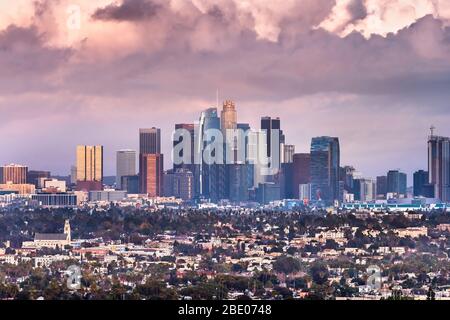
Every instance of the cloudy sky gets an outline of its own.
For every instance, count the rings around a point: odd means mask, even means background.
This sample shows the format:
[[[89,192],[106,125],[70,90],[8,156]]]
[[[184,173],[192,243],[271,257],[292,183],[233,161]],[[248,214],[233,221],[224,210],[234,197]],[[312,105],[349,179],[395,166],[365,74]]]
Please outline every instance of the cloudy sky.
[[[48,169],[57,174],[68,174],[70,166],[75,160],[75,145],[80,144],[103,144],[105,148],[105,174],[115,174],[115,151],[122,148],[138,148],[138,127],[162,127],[165,154],[170,153],[170,136],[174,123],[195,121],[201,110],[216,104],[216,88],[220,89],[220,100],[233,99],[237,104],[239,121],[259,126],[259,118],[264,115],[279,116],[289,144],[296,144],[296,152],[308,152],[311,136],[331,135],[340,137],[342,164],[352,164],[368,178],[398,168],[410,173],[417,169],[426,169],[426,140],[430,125],[436,125],[438,134],[450,136],[450,1],[446,0],[76,0],[0,0],[0,163],[14,162],[28,165],[33,169]]]

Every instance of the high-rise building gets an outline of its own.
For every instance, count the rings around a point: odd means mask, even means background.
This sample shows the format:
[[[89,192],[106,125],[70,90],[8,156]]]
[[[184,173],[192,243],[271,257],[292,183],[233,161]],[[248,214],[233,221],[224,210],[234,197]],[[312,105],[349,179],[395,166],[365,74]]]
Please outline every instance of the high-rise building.
[[[330,204],[336,200],[340,200],[339,174],[340,170],[340,150],[339,139],[335,137],[316,137],[312,139],[311,146],[311,179],[313,200],[322,200],[327,203]]]
[[[193,182],[194,178],[193,174],[189,170],[181,168],[176,170],[170,170],[164,174],[164,196],[173,196],[182,200],[187,201],[192,200],[194,197]]]
[[[278,168],[280,167],[281,161],[282,155],[281,157],[282,146],[285,140],[283,132],[281,128],[280,118],[272,118],[267,116],[261,118],[261,128],[266,134],[267,155],[271,162],[278,163]]]
[[[420,170],[415,172],[413,176],[414,184],[413,191],[414,197],[420,197],[433,198],[434,196],[434,187],[428,183],[429,175],[428,171]]]
[[[39,180],[42,179],[49,179],[51,174],[50,173],[49,171],[43,171],[29,170],[27,176],[27,182],[36,186],[34,187],[40,187],[39,184]]]
[[[140,137],[139,142],[139,154],[157,154],[161,153],[161,129],[152,127],[154,128],[145,128],[139,130]]]
[[[231,164],[227,165],[228,172],[229,178],[229,196],[230,200],[237,203],[242,202],[248,201],[249,197],[248,191],[249,187],[249,176],[247,171],[249,167],[246,163],[238,163],[236,164]]]
[[[139,176],[140,192],[143,194],[147,194],[151,197],[157,197],[163,195],[163,156],[161,153],[161,130],[158,128],[152,127],[154,128],[139,129]]]
[[[116,186],[118,189],[122,189],[122,179],[121,181],[122,176],[131,176],[136,174],[136,151],[134,150],[124,149],[126,150],[121,150],[117,151],[116,156]]]
[[[79,145],[77,148],[77,190],[83,191],[102,190],[103,172],[103,146],[98,145],[96,146]]]
[[[200,185],[199,190],[202,197],[209,199],[212,195],[212,193],[219,193],[211,191],[218,189],[214,186],[218,183],[225,183],[219,180],[221,175],[215,174],[218,169],[215,165],[211,163],[213,161],[208,152],[202,152],[213,142],[212,138],[208,138],[207,134],[208,130],[220,130],[220,118],[218,117],[217,108],[209,108],[201,113],[198,125],[198,135],[196,143],[196,151],[198,151],[200,155],[204,155],[201,159],[199,183]],[[223,155],[213,154],[212,157],[218,157],[223,159]],[[219,152],[224,150],[214,150]]]
[[[405,197],[407,193],[407,174],[403,173],[398,170],[390,170],[387,175],[387,193],[390,193],[398,197]]]
[[[444,202],[450,202],[450,138],[446,137],[434,136],[433,131],[428,140],[428,161],[429,183],[434,186],[434,197],[439,199]]]
[[[183,168],[190,170],[195,163],[195,125],[191,123],[183,123],[179,124],[175,124],[175,130],[186,130],[186,134],[189,134],[190,138],[189,144],[190,148],[190,155],[185,155],[186,150],[182,149],[178,155],[173,155],[173,158],[180,157],[180,159],[189,158],[187,162],[178,163],[174,163],[173,168],[174,170],[178,169]],[[185,144],[187,142],[182,140],[188,137],[181,136],[173,140],[173,146],[175,151],[175,147],[181,143]]]
[[[77,167],[74,165],[72,165],[70,171],[70,184],[72,185],[76,185],[77,179]]]
[[[286,145],[288,144],[284,145],[283,156],[281,162],[284,163],[293,163],[293,159],[295,152],[295,145]]]
[[[190,150],[187,151],[182,148],[178,155],[172,154],[173,158],[178,157],[183,160],[182,163],[174,163],[173,168],[174,172],[178,169],[185,169],[191,172],[194,176],[193,183],[193,197],[196,198],[200,195],[200,163],[196,162],[196,158],[201,159],[201,154],[195,154],[199,152],[196,148],[196,129],[195,124],[189,123],[182,123],[180,124],[175,124],[175,130],[186,130],[183,135],[176,138],[174,136],[173,145],[173,151],[177,150],[175,147],[181,143],[186,144],[186,141],[182,141],[189,135],[189,142]],[[185,163],[184,158],[190,159]],[[191,153],[185,155],[185,152]]]
[[[363,202],[370,202],[376,200],[376,183],[371,179],[363,178],[359,178],[354,180],[354,200],[360,201]]]
[[[376,185],[377,197],[381,199],[385,199],[387,194],[387,186],[388,182],[387,180],[387,176],[378,176],[376,179]]]
[[[250,187],[258,187],[260,183],[264,183],[270,173],[268,169],[267,146],[266,132],[262,130],[251,130],[248,136],[248,154],[247,158],[253,169],[253,184],[250,185]]]
[[[164,162],[162,154],[147,154],[143,153],[145,154],[140,154],[140,168],[139,172],[140,192],[143,194],[148,194],[149,197],[157,197],[163,195],[163,162]]]
[[[299,196],[299,186],[309,184],[311,180],[310,173],[311,155],[308,153],[298,153],[293,155],[293,178],[292,193]]]
[[[353,166],[345,166],[340,168],[340,179],[343,183],[344,192],[348,193],[349,194],[353,194],[354,192],[354,182],[356,170]]]
[[[0,167],[0,184],[5,184],[9,183],[16,184],[27,184],[28,167],[26,166],[15,164],[8,164],[10,165],[5,165]]]
[[[221,129],[224,136],[225,137],[227,133],[227,130],[233,130],[237,128],[237,113],[235,108],[235,104],[234,102],[230,100],[226,100],[223,104],[223,108],[221,112]]]

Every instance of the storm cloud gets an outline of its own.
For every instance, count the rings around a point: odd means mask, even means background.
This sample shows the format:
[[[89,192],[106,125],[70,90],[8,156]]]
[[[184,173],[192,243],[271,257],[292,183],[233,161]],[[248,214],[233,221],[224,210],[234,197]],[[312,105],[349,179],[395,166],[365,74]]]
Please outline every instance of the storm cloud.
[[[179,0],[61,1],[40,1],[30,8],[22,7],[20,12],[31,12],[29,17],[12,14],[17,10],[6,8],[14,19],[0,27],[0,109],[2,116],[0,134],[12,137],[1,141],[0,162],[19,162],[65,174],[74,160],[74,146],[79,143],[100,143],[105,145],[107,174],[114,173],[114,150],[137,145],[137,129],[144,126],[162,126],[165,137],[166,154],[170,146],[170,133],[175,122],[193,122],[201,110],[215,103],[215,92],[219,89],[221,99],[230,98],[236,100],[239,120],[257,126],[260,115],[280,116],[289,143],[296,144],[299,152],[307,151],[311,136],[327,134],[340,136],[343,147],[343,161],[356,167],[365,174],[374,176],[395,167],[409,172],[426,167],[425,156],[427,127],[434,123],[445,136],[450,115],[448,107],[450,79],[450,6],[441,1],[411,1],[408,6],[401,0],[388,1],[354,0],[338,2],[330,0],[243,1],[223,0]],[[75,31],[67,27],[67,5],[79,4],[81,28]],[[390,23],[396,13],[398,19]]]

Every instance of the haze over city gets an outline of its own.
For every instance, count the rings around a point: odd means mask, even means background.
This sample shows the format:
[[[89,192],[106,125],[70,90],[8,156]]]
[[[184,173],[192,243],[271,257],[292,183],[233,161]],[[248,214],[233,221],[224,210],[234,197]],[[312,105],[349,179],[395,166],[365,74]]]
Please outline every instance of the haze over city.
[[[34,169],[49,169],[55,174],[69,174],[70,167],[75,161],[76,144],[102,144],[105,148],[105,175],[113,175],[115,170],[115,151],[124,148],[138,149],[138,128],[157,126],[162,129],[162,149],[165,154],[170,154],[172,131],[175,123],[196,121],[202,110],[216,105],[216,89],[221,100],[235,100],[239,120],[257,127],[262,116],[280,117],[288,144],[296,144],[296,152],[309,152],[311,137],[325,135],[340,137],[341,145],[341,163],[352,165],[365,175],[374,177],[396,167],[408,173],[427,168],[426,144],[430,126],[435,124],[437,134],[448,136],[450,60],[450,3],[443,0],[390,1],[364,0],[337,1],[325,0],[286,1],[189,1],[127,0],[116,2],[110,0],[36,1],[0,2],[0,102],[1,120],[0,163],[23,163]],[[79,8],[79,28],[74,26],[74,6]]]

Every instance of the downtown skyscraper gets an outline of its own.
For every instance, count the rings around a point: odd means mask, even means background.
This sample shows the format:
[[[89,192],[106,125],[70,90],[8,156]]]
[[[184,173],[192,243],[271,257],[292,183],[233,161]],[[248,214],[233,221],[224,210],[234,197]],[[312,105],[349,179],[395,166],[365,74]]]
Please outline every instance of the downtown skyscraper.
[[[450,202],[450,138],[446,137],[436,136],[432,133],[429,138],[428,143],[428,164],[429,182],[434,188],[434,197],[439,199],[444,202]]]
[[[76,151],[76,157],[77,179],[77,190],[82,191],[88,191],[101,190],[103,186],[102,187],[103,177],[103,146],[99,145],[94,146],[82,145],[78,145]]]
[[[340,200],[339,174],[340,168],[340,150],[339,139],[336,137],[331,137],[323,136],[323,137],[314,137],[311,142],[311,161],[310,165],[312,196],[313,200],[321,200],[329,204],[336,200]]]
[[[157,197],[163,195],[163,165],[164,161],[163,156],[161,153],[161,129],[152,127],[154,128],[142,129],[139,130],[139,185],[140,193],[147,194],[151,197]]]
[[[126,150],[121,150],[117,151],[116,156],[116,185],[118,189],[122,189],[122,177],[127,176],[131,176],[136,175],[136,150],[124,149]]]
[[[208,199],[216,193],[216,188],[215,184],[216,178],[215,169],[214,165],[210,163],[213,157],[223,157],[222,150],[214,150],[211,156],[206,152],[207,160],[203,156],[203,151],[214,141],[207,135],[208,130],[220,130],[221,126],[217,108],[208,108],[201,113],[198,125],[198,135],[196,143],[196,151],[200,152],[201,160],[199,180],[200,185],[199,190],[201,196]]]

